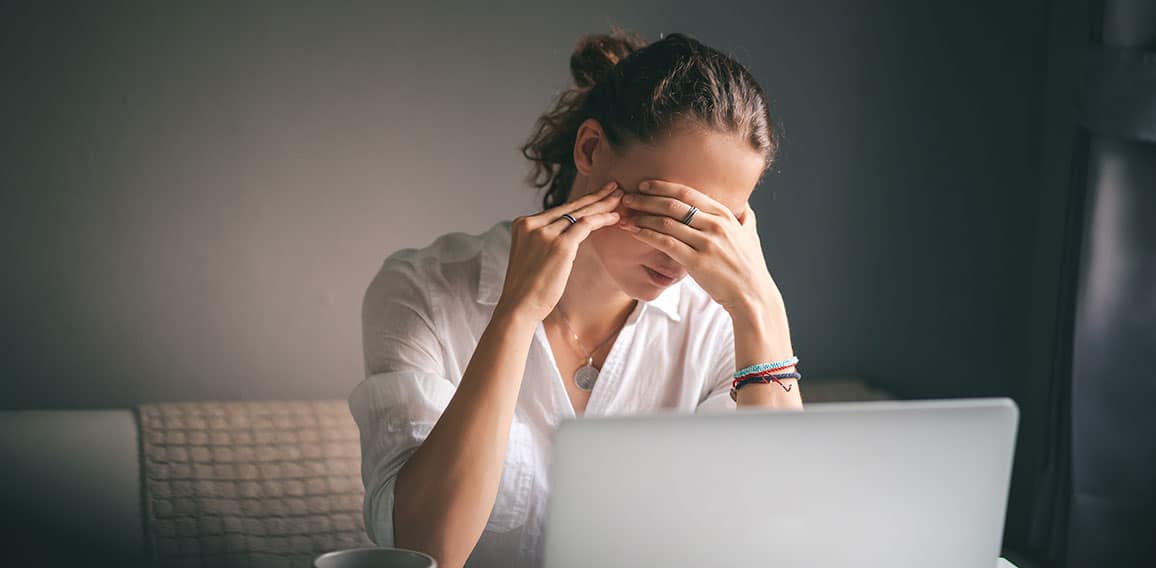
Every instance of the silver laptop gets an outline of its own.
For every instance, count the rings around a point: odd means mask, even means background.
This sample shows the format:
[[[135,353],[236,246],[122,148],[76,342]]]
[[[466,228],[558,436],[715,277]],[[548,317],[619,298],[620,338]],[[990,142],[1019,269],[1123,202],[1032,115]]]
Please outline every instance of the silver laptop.
[[[753,410],[698,415],[676,414],[571,419],[560,424],[553,453],[545,541],[546,568],[631,567],[882,567],[993,568],[999,559],[1019,410],[1010,398],[967,399],[808,404],[804,412]]]

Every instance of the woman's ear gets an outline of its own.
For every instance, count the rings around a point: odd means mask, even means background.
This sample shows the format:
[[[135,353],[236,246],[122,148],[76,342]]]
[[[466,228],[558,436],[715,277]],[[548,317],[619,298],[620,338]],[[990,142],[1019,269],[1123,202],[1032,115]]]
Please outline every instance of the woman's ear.
[[[595,168],[596,157],[604,147],[606,139],[601,125],[594,118],[588,118],[580,125],[576,137],[573,157],[577,172],[589,177]]]

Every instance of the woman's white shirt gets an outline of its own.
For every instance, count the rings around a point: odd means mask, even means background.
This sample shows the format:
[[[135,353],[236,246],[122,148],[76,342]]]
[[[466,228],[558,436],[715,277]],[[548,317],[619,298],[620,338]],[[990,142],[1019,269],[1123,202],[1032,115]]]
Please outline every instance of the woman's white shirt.
[[[481,234],[449,233],[421,249],[402,249],[388,256],[366,292],[362,308],[363,340],[366,379],[353,390],[348,403],[361,435],[365,525],[370,538],[380,546],[394,546],[394,488],[398,471],[426,437],[453,395],[500,298],[508,261],[511,221],[500,221]],[[676,410],[694,411],[735,409],[728,393],[735,368],[732,324],[729,314],[687,275],[650,302],[639,300],[612,346],[584,411],[589,416],[628,414]],[[532,568],[542,565],[543,535],[549,480],[547,476],[555,429],[561,420],[576,416],[562,380],[572,380],[572,369],[559,372],[543,326],[539,323],[530,347],[512,425],[496,503],[484,531],[466,565],[472,567]]]

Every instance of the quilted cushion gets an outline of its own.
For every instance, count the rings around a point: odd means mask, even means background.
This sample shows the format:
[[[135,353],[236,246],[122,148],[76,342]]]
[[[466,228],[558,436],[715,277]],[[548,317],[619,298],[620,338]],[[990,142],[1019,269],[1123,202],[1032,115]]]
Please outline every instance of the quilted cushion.
[[[152,557],[166,566],[308,567],[315,555],[337,549],[372,545],[364,530],[362,512],[363,490],[360,475],[359,433],[344,401],[181,403],[148,404],[139,406],[148,545]]]

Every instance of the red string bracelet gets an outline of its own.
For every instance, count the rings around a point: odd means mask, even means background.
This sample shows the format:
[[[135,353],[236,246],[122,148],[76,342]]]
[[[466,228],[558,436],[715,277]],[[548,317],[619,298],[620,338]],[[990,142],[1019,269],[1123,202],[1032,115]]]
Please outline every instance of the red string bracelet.
[[[764,370],[746,374],[734,379],[732,382],[732,388],[736,387],[740,382],[749,378],[758,377],[763,377],[775,374],[785,370],[796,366],[798,364],[789,364],[783,366]]]
[[[765,376],[752,376],[743,378],[739,383],[733,386],[730,392],[732,400],[737,401],[737,392],[743,387],[749,384],[765,384],[771,382],[775,382],[787,392],[791,391],[792,387],[781,382],[782,379],[801,379],[801,374],[797,372],[792,372],[788,373],[779,373],[770,375],[769,379]]]

